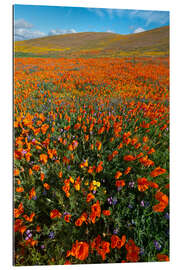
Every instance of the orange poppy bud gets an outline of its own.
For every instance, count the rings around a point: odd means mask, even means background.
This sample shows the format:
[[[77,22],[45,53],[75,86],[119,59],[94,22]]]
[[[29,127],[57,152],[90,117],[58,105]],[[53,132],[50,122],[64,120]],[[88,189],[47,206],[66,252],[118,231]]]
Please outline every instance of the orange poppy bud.
[[[108,216],[112,215],[111,214],[110,210],[104,210],[102,211],[103,215]]]
[[[45,177],[45,175],[42,171],[40,175],[41,182],[42,181],[43,181]]]
[[[45,185],[43,185],[46,190],[49,190],[50,189],[50,185],[46,183],[43,184]]]
[[[62,178],[62,171],[60,171],[58,176],[60,177],[58,178]]]
[[[122,175],[123,174],[119,171],[117,171],[115,177],[115,179],[119,179]]]
[[[14,176],[19,176],[20,171],[18,170],[20,169],[15,169],[14,172]]]

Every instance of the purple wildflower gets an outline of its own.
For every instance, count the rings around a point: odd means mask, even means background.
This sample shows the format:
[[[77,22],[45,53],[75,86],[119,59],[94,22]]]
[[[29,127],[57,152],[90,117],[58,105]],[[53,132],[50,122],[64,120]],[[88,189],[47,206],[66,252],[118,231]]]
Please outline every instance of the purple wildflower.
[[[143,208],[145,205],[143,199],[140,204]]]
[[[52,230],[49,234],[49,238],[52,239],[54,239],[54,232]]]
[[[119,230],[118,228],[115,228],[113,232],[113,234],[117,234]]]
[[[132,188],[134,187],[135,182],[131,181],[130,183],[129,181],[129,187]]]
[[[144,248],[140,248],[140,255],[143,255],[144,253]]]
[[[113,201],[112,197],[110,197],[107,199],[109,204],[111,205],[113,202]]]
[[[28,229],[27,231],[26,231],[27,236],[28,235],[32,232]]]
[[[154,240],[154,244],[157,251],[158,249],[158,252],[161,248],[161,246],[157,240]]]
[[[115,205],[117,203],[117,199],[115,198],[113,198],[112,204]]]

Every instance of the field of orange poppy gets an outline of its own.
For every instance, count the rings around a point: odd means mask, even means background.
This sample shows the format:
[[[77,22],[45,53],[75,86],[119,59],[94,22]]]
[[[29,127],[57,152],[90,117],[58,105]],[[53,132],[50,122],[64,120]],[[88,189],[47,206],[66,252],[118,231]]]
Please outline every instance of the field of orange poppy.
[[[14,264],[18,266],[27,265],[47,265],[72,264],[146,262],[169,261],[169,57],[132,57],[116,58],[110,57],[88,58],[33,58],[27,57],[14,59],[14,250]]]

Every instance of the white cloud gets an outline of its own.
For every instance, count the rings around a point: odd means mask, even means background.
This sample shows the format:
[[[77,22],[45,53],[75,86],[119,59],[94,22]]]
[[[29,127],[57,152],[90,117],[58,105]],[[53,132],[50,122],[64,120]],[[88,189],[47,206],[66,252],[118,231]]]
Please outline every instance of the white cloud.
[[[114,32],[112,30],[108,30],[105,32],[112,33]]]
[[[37,30],[33,31],[28,29],[18,28],[20,29],[16,29],[15,32],[15,41],[19,41],[24,40],[32,39],[46,36],[46,34]]]
[[[90,12],[94,12],[97,16],[102,17],[104,17],[104,13],[103,9],[97,8],[89,8],[88,9]]]
[[[28,22],[23,19],[19,19],[14,22],[14,40],[17,41],[32,39],[46,36],[46,34],[38,30],[32,30],[33,26],[32,24]]]
[[[52,29],[48,34],[49,36],[56,35],[64,34],[71,33],[76,33],[76,30],[74,29],[62,30],[64,29],[55,29],[57,30]]]
[[[106,9],[106,11],[111,19],[114,17],[114,10],[112,9]]]
[[[132,18],[138,17],[144,20],[145,21],[145,25],[147,26],[152,23],[159,23],[163,25],[163,24],[168,23],[169,19],[169,12],[165,11],[144,11],[138,10],[134,10],[129,13],[129,16]]]
[[[33,27],[34,26],[23,19],[19,19],[15,21],[14,25],[15,29],[19,29],[24,28],[29,29]]]
[[[124,16],[127,12],[127,10],[119,9],[113,9],[107,8],[109,9],[105,9],[110,18],[112,19],[117,16],[118,17],[122,18],[122,16]]]
[[[146,30],[140,27],[136,29],[135,29],[133,33],[137,33],[144,32]]]
[[[122,16],[126,15],[127,11],[127,10],[120,9],[116,9],[115,12],[117,16],[121,18]]]

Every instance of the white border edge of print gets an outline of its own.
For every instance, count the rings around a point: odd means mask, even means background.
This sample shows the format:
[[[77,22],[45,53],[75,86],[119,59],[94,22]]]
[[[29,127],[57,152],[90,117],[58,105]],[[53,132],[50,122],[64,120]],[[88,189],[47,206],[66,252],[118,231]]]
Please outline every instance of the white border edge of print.
[[[178,27],[180,24],[179,20],[180,16],[177,5],[175,1],[155,0],[148,1],[138,0],[134,1],[127,0],[123,2],[112,0],[90,0],[84,4],[83,1],[63,0],[61,1],[55,0],[19,1],[12,1],[8,0],[1,4],[1,14],[0,18],[4,36],[1,42],[1,74],[1,92],[1,136],[1,167],[2,171],[1,178],[1,213],[1,220],[0,224],[1,228],[1,241],[0,250],[1,260],[0,262],[4,269],[13,269],[12,262],[12,74],[12,66],[13,62],[12,57],[12,5],[15,4],[60,6],[83,7],[108,8],[127,9],[156,10],[165,10],[170,11],[170,90],[170,140],[170,145],[171,149],[170,156],[170,175],[173,180],[171,184],[170,207],[171,208],[170,215],[170,262],[156,263],[138,263],[114,264],[86,265],[60,266],[48,266],[53,269],[66,269],[70,267],[74,269],[87,269],[96,268],[107,269],[110,267],[117,269],[121,267],[124,269],[131,269],[132,267],[139,270],[144,268],[149,269],[153,268],[158,269],[162,266],[165,270],[179,265],[179,248],[178,241],[180,240],[179,233],[179,216],[178,205],[180,181],[176,181],[178,178],[178,159],[179,153],[178,118],[180,105],[178,106],[179,99],[178,82],[178,56],[179,44]],[[47,266],[21,266],[21,269],[42,269]]]

